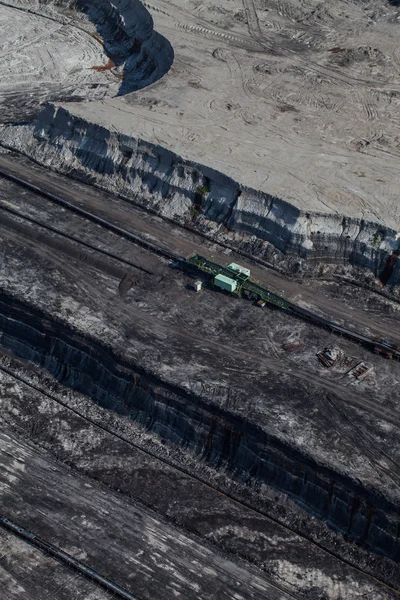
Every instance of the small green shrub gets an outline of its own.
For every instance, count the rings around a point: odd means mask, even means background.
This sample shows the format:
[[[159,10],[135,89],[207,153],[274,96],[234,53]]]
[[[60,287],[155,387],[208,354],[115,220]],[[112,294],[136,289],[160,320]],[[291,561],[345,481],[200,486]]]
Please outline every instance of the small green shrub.
[[[210,192],[210,187],[207,185],[201,185],[203,186],[199,186],[196,191],[198,191],[196,192],[202,196],[204,196]]]

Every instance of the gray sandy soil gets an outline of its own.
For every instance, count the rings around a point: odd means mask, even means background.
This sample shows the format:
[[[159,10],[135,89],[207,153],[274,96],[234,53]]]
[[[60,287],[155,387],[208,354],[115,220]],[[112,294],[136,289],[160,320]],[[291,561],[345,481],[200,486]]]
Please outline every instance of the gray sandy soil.
[[[387,360],[361,346],[285,313],[219,292],[209,283],[196,295],[192,279],[173,262],[2,176],[0,180],[0,512],[93,568],[143,600],[389,600],[400,595],[400,529],[399,362]],[[94,0],[0,0],[0,170],[18,176],[182,257],[196,252],[224,265],[234,261],[249,268],[255,280],[303,307],[367,336],[400,342],[399,303],[394,301],[400,270],[395,260],[399,227],[400,90],[399,9],[395,2],[230,0],[222,5],[194,0]],[[107,600],[107,592],[0,528],[0,600]],[[326,369],[315,354],[330,344],[338,344],[348,361]],[[347,374],[348,365],[361,360],[373,369],[363,382]],[[392,256],[394,262],[387,288],[378,281]],[[356,276],[358,288],[347,282]]]

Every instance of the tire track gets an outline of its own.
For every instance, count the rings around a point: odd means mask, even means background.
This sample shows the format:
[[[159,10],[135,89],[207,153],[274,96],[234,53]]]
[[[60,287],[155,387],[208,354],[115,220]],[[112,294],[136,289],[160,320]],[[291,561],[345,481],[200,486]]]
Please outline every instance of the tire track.
[[[323,412],[330,416],[333,422],[337,422],[337,415],[341,420],[349,425],[350,431],[343,427],[338,431],[339,435],[346,437],[357,446],[361,447],[365,453],[370,459],[377,470],[383,472],[400,491],[400,465],[385,452],[383,450],[377,449],[374,442],[367,432],[356,425],[352,419],[347,414],[344,405],[340,406],[332,397],[327,397],[319,402],[321,408]],[[391,464],[391,468],[382,465],[382,458]],[[393,476],[393,471],[398,477],[396,480]]]
[[[93,251],[99,253],[124,265],[142,271],[147,274],[151,275],[154,273],[145,268],[108,251],[97,247],[76,237],[66,233],[54,227],[39,221],[38,220],[23,214],[17,210],[5,206],[0,201],[0,210],[1,210],[37,226],[68,240],[80,245]],[[18,227],[10,220],[3,217],[1,224],[18,231]],[[18,232],[22,232],[20,227]]]
[[[364,113],[368,120],[372,122],[378,120],[378,110],[376,105],[372,97],[372,93],[368,91],[364,92],[365,93],[358,92],[357,95],[361,104]]]
[[[80,418],[115,438],[132,447],[139,452],[144,454],[157,461],[160,462],[192,479],[214,492],[239,506],[260,516],[278,525],[290,533],[299,537],[312,544],[323,552],[360,573],[378,584],[400,596],[400,591],[387,584],[383,581],[351,563],[351,561],[344,559],[338,555],[322,546],[307,536],[298,532],[279,520],[272,517],[260,509],[254,508],[249,504],[238,499],[233,495],[209,483],[201,477],[193,474],[188,470],[162,457],[157,456],[155,453],[141,447],[130,440],[123,435],[115,432],[97,421],[85,415],[65,402],[18,374],[14,373],[11,369],[0,363],[0,370],[24,385],[45,396],[52,401],[60,405]],[[273,584],[269,585],[294,600],[300,600],[300,596],[292,594],[284,590]]]
[[[210,29],[202,26],[192,25],[186,23],[176,22],[175,27],[180,29],[202,35],[206,37],[216,38],[220,39],[246,50],[260,51],[260,48],[252,43],[244,40],[235,35],[228,34]]]

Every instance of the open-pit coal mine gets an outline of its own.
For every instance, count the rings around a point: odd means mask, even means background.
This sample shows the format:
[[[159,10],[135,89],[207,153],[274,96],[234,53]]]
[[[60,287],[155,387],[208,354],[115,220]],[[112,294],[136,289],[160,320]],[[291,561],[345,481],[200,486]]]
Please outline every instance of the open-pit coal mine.
[[[386,600],[400,598],[400,298],[399,119],[400,99],[399,6],[386,0],[337,0],[325,5],[316,1],[232,0],[222,5],[194,0],[6,0],[0,6],[0,600],[108,600]]]

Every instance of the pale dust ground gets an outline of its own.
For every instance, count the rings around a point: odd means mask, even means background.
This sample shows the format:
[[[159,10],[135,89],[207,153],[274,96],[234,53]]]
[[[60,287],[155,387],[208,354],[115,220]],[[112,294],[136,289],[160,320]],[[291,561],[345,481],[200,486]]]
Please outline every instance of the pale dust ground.
[[[0,87],[16,86],[30,82],[37,84],[42,83],[44,88],[48,83],[81,81],[94,82],[104,77],[90,68],[103,65],[105,61],[103,49],[100,43],[83,31],[76,27],[6,6],[0,6],[0,70],[1,76]]]
[[[340,0],[322,4],[314,0],[280,2],[257,0],[230,0],[223,4],[193,0],[158,1],[146,6],[153,16],[156,29],[172,43],[175,53],[175,62],[170,72],[159,82],[141,91],[96,103],[73,105],[72,110],[82,116],[105,126],[167,147],[184,157],[220,170],[243,184],[278,196],[307,211],[342,214],[379,222],[399,230],[400,204],[398,200],[400,141],[400,88],[399,9],[385,2],[347,2]]]

